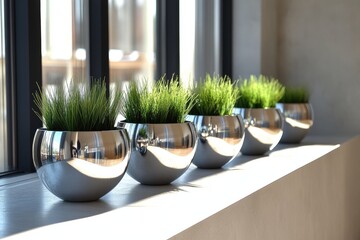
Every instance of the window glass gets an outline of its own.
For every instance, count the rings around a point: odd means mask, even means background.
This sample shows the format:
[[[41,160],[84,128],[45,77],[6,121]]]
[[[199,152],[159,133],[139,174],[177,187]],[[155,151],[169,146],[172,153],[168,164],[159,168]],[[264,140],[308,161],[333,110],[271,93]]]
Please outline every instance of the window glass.
[[[41,0],[41,25],[42,63],[43,87],[53,87],[60,86],[71,80],[78,82],[86,81],[88,72],[87,68],[88,38],[88,0]]]
[[[200,79],[204,78],[207,73],[212,74],[219,74],[221,71],[221,67],[220,24],[220,0],[196,0],[192,1],[180,1],[180,20],[180,75],[183,82]]]
[[[7,106],[6,77],[5,63],[6,59],[5,48],[5,37],[4,4],[4,0],[0,0],[0,173],[3,172],[12,170],[11,167],[11,163],[9,163],[8,155],[7,128]]]
[[[122,87],[132,80],[143,79],[153,80],[155,73],[155,35],[156,0],[108,0],[109,6],[109,48],[110,84],[116,84]]]
[[[194,79],[195,75],[194,69],[195,67],[195,13],[196,1],[179,1],[179,14],[180,18],[179,22],[180,40],[180,74],[182,82],[187,86],[192,79]]]

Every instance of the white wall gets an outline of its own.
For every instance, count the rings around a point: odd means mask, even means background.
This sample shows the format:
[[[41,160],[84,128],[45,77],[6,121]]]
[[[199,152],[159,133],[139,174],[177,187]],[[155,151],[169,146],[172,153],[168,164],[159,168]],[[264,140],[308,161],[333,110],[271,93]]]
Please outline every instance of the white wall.
[[[261,74],[261,23],[261,14],[259,10],[261,7],[261,0],[234,0],[234,19],[234,34],[233,47],[235,51],[233,53],[234,57],[233,72],[233,78],[243,77],[247,77],[251,74]]]
[[[247,76],[253,70],[255,74],[259,72],[276,76],[286,85],[301,85],[309,88],[315,115],[315,124],[310,134],[344,135],[360,133],[360,113],[357,109],[360,104],[360,6],[359,0],[263,0],[255,0],[261,2],[261,6],[254,10],[261,13],[261,17],[247,36],[246,29],[254,25],[253,17],[235,16],[248,7],[244,0],[236,1],[234,20],[239,22],[234,24],[235,39],[252,39],[254,35],[251,31],[256,31],[261,27],[261,35],[258,39],[260,43],[255,46],[256,39],[250,43],[245,43],[239,48],[234,42],[234,76]],[[252,60],[251,64],[259,64],[255,66],[249,66],[248,57],[249,51],[253,51],[253,56],[261,56],[260,64]]]

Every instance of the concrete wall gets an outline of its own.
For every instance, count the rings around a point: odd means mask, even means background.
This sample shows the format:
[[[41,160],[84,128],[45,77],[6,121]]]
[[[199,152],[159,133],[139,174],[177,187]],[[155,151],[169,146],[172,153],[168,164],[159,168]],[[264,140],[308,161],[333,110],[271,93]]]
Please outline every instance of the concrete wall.
[[[360,2],[356,0],[259,0],[255,0],[258,4],[257,9],[252,9],[254,14],[247,12],[252,17],[236,16],[249,7],[251,3],[241,0],[235,4],[235,39],[247,39],[248,43],[243,40],[239,46],[234,42],[234,76],[246,76],[252,72],[256,74],[260,73],[267,74],[277,77],[286,85],[298,85],[308,87],[310,92],[315,114],[315,123],[310,134],[317,134],[342,135],[360,133],[360,112],[356,109],[360,102]],[[261,61],[249,61],[249,51],[253,53],[254,57],[261,56]],[[261,35],[257,40],[252,32],[260,29]],[[254,27],[247,36],[247,29],[254,25]],[[254,24],[256,13],[261,13],[261,18],[257,17]],[[250,38],[254,39],[249,43]]]
[[[233,46],[234,50],[234,54],[233,77],[236,78],[241,76],[246,77],[252,74],[260,74],[261,72],[261,13],[259,10],[261,7],[261,0],[254,0],[250,1],[246,0],[235,0],[234,3],[234,40]]]
[[[266,186],[258,191],[220,211],[179,234],[171,239],[205,239],[209,240],[216,239],[279,240],[360,240],[360,209],[359,205],[360,197],[360,190],[358,183],[360,179],[358,171],[360,164],[357,157],[359,150],[360,136],[347,142],[331,152],[274,182]]]

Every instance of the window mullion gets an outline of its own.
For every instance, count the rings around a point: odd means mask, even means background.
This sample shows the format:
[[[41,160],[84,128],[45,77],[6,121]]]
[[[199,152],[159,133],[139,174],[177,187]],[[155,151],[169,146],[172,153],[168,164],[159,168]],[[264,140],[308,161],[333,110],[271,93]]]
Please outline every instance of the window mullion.
[[[108,0],[89,0],[89,35],[90,33],[89,41],[89,45],[90,77],[93,79],[105,79],[108,90],[109,88],[109,37],[108,14]]]
[[[13,1],[9,0],[4,0],[4,8],[5,18],[4,16],[5,24],[5,54],[6,58],[5,65],[6,76],[5,74],[6,82],[6,105],[7,121],[6,125],[7,133],[6,131],[7,145],[7,160],[10,172],[17,169],[16,153],[14,148],[15,144],[15,133],[14,122],[15,116],[14,118],[13,104],[15,100],[14,93],[14,89],[15,85],[13,80],[15,72],[13,71],[12,67],[14,64],[13,58],[14,52],[14,48],[12,42],[12,36],[14,35],[13,20],[14,20]]]
[[[169,79],[173,74],[178,75],[180,70],[179,63],[180,65],[179,40],[179,0],[157,0],[156,6],[157,20],[157,24],[156,29],[157,33],[156,42],[156,53],[157,69],[156,74],[158,79],[165,74],[166,74]]]
[[[221,1],[221,35],[222,57],[222,75],[228,75],[231,79],[233,74],[232,72],[233,56],[232,51],[233,53],[232,43],[233,45],[233,0],[227,0],[225,1]]]
[[[15,106],[14,115],[14,129],[16,129],[15,138],[16,158],[18,162],[18,170],[26,172],[34,171],[34,167],[32,161],[32,143],[34,134],[37,128],[41,127],[42,123],[32,111],[35,107],[32,98],[32,94],[37,88],[37,84],[42,85],[41,62],[41,35],[40,12],[40,0],[25,1],[19,0],[13,0],[12,5],[14,15],[12,27],[14,31],[11,37],[14,44],[12,54],[13,60],[12,73],[12,82],[14,82],[14,102]]]

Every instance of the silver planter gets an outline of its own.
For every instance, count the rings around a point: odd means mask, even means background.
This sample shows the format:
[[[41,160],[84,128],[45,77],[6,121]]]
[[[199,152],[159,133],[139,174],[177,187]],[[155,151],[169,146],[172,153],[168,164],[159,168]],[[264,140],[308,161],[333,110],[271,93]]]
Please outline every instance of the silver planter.
[[[198,134],[199,141],[193,163],[199,168],[220,168],[239,154],[244,140],[244,129],[241,117],[239,116],[208,116],[188,115],[187,120],[194,123]]]
[[[127,173],[133,178],[142,184],[151,185],[162,185],[169,184],[182,175],[189,167],[193,159],[197,143],[197,139],[195,129],[193,124],[189,122],[184,123],[150,124],[130,123],[123,121],[118,124],[128,130],[130,137],[132,150],[131,155],[131,159]]]
[[[283,133],[282,129],[283,125],[283,118],[279,109],[273,108],[234,108],[233,114],[242,116],[244,121],[245,131],[245,137],[243,145],[241,149],[241,153],[245,155],[262,155],[273,149],[279,142]]]
[[[302,140],[307,134],[309,130],[313,124],[313,109],[310,103],[278,103],[275,107],[279,108],[283,115],[284,119],[283,135],[280,141],[282,143],[289,143],[293,144],[301,142]]]
[[[122,178],[127,168],[130,157],[130,144],[129,137],[125,129],[120,129],[105,131],[49,131],[45,129],[38,129],[35,134],[33,141],[33,161],[40,179],[50,192],[62,199],[66,201],[91,201],[99,199],[114,188]]]

